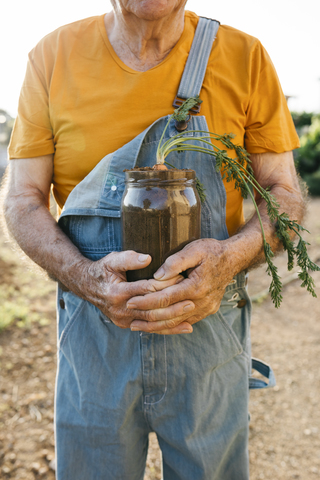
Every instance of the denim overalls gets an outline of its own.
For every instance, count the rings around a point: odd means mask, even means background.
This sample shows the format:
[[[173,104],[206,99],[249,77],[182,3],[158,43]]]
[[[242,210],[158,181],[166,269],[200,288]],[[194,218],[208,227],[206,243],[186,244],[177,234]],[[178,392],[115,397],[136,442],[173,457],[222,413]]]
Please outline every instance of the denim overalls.
[[[251,304],[245,287],[245,273],[238,274],[227,288],[218,312],[195,324],[193,334],[167,336],[120,329],[94,306],[68,291],[58,290],[58,333],[59,359],[56,390],[56,419],[57,480],[143,480],[150,431],[156,431],[163,456],[163,475],[165,480],[248,480],[248,410],[249,380],[253,389],[267,384],[259,380],[249,379],[251,371],[250,337],[249,333]],[[128,144],[103,158],[95,168],[70,194],[59,221],[60,226],[86,258],[97,260],[111,252],[121,250],[120,204],[124,188],[124,170],[137,166],[152,166],[155,162],[156,147],[168,117],[158,120]],[[169,156],[168,161],[177,168],[193,168],[206,189],[207,199],[202,205],[201,224],[201,237],[222,240],[228,238],[225,218],[226,194],[220,173],[216,172],[213,156],[186,151]],[[219,26],[218,22],[201,17],[179,88],[178,97],[184,98],[199,94],[212,44]],[[191,130],[208,130],[205,117],[193,116],[184,135],[195,137]],[[177,133],[173,122],[167,132],[165,140]],[[261,364],[267,377],[273,376],[271,370]],[[269,385],[273,384],[273,378],[269,378]]]

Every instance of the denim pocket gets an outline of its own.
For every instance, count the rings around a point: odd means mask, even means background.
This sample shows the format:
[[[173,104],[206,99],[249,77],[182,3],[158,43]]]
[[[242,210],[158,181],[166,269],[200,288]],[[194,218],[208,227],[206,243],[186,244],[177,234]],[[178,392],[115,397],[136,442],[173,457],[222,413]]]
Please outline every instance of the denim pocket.
[[[184,361],[187,370],[192,372],[195,364],[196,366],[195,375],[201,375],[201,372],[205,372],[212,371],[226,363],[236,356],[243,352],[242,347],[232,328],[228,324],[221,314],[219,312],[210,315],[199,322],[193,325],[194,331],[192,334],[185,336],[180,340],[189,345],[190,356],[184,357]]]
[[[110,318],[105,315],[101,312],[100,313],[100,314],[99,318],[102,323],[103,324],[107,326],[108,326],[108,325],[113,323],[110,319]]]
[[[86,301],[78,297],[71,292],[64,292],[60,297],[64,303],[64,308],[59,307],[58,339],[58,347],[61,351],[64,344],[74,324],[80,316],[82,310]]]
[[[250,337],[250,313],[251,305],[249,297],[245,288],[241,288],[230,289],[224,296],[220,306],[219,313],[225,320],[237,337],[244,350],[247,349],[248,338]]]
[[[73,343],[72,337],[76,329],[81,331],[76,333],[78,338],[85,343],[90,335],[98,330],[100,335],[105,332],[105,328],[112,324],[112,321],[95,306],[87,301],[82,299],[71,292],[63,292],[60,296],[64,303],[64,308],[59,307],[59,319],[58,348],[64,352],[66,343]],[[76,348],[81,349],[80,341],[76,341]]]

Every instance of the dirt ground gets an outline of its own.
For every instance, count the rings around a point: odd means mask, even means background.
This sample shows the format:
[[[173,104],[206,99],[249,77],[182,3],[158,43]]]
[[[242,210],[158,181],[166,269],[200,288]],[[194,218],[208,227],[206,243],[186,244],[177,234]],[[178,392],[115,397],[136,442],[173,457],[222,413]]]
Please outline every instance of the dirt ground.
[[[276,374],[277,386],[272,389],[252,392],[250,406],[250,460],[252,480],[265,479],[281,480],[292,479],[315,479],[320,477],[320,372],[319,368],[320,346],[320,302],[301,289],[298,281],[291,281],[284,289],[284,299],[281,308],[276,310],[268,297],[253,304],[252,333],[253,355],[271,364]],[[12,251],[0,232],[0,348],[0,478],[30,480],[41,479],[54,480],[53,400],[56,364],[55,285],[37,273],[28,269],[17,253]],[[309,250],[311,258],[320,263],[320,198],[310,202],[307,225],[311,232],[309,238],[312,245]],[[155,436],[151,435],[145,480],[161,480],[160,454]],[[268,287],[268,279],[262,267],[250,273],[249,290],[253,296]],[[285,269],[285,258],[281,256],[276,260],[284,279],[289,276]],[[318,297],[320,293],[320,273],[314,275]]]

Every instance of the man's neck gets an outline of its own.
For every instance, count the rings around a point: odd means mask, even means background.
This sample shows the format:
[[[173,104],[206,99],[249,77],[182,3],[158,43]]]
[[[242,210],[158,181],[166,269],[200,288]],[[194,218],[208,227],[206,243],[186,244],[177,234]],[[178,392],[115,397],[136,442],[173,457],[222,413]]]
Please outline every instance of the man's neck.
[[[131,68],[138,71],[146,71],[162,62],[176,44],[182,34],[184,27],[184,8],[172,15],[170,15],[159,20],[145,20],[137,17],[131,14],[123,15],[118,15],[113,11],[105,15],[105,26],[110,43],[121,61]]]

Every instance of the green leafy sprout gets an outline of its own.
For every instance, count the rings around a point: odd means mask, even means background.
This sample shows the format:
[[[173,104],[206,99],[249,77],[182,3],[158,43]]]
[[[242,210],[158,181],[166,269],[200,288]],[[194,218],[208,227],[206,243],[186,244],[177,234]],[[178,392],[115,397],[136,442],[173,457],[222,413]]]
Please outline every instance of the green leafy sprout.
[[[157,150],[157,164],[166,164],[172,167],[165,159],[171,152],[184,150],[201,152],[216,157],[216,172],[222,171],[227,182],[234,181],[236,189],[240,190],[243,198],[251,197],[260,224],[263,241],[264,253],[267,265],[266,271],[271,277],[269,291],[275,307],[279,307],[282,300],[282,285],[277,267],[273,264],[274,253],[266,240],[259,209],[252,192],[252,188],[265,200],[270,221],[275,224],[276,234],[288,255],[287,267],[289,271],[293,269],[295,260],[300,269],[299,277],[302,282],[301,286],[306,288],[312,296],[317,297],[314,289],[315,285],[309,271],[320,271],[319,266],[312,262],[308,255],[307,248],[308,243],[300,236],[303,231],[309,232],[295,221],[290,219],[288,214],[279,212],[280,206],[275,197],[270,192],[268,188],[264,189],[256,180],[253,173],[248,152],[242,147],[233,143],[234,134],[230,133],[221,135],[210,132],[198,130],[187,131],[204,135],[193,137],[185,137],[182,131],[163,143],[164,136],[169,124],[173,120],[180,122],[186,121],[189,116],[190,109],[202,102],[198,96],[188,99],[170,116],[160,139]],[[236,151],[236,158],[230,158],[226,150],[218,148],[211,140],[218,141],[227,149]],[[201,202],[205,200],[205,189],[197,178],[196,185]],[[290,237],[290,231],[295,233],[299,239],[296,247]],[[189,142],[197,140],[200,145],[194,145]]]

